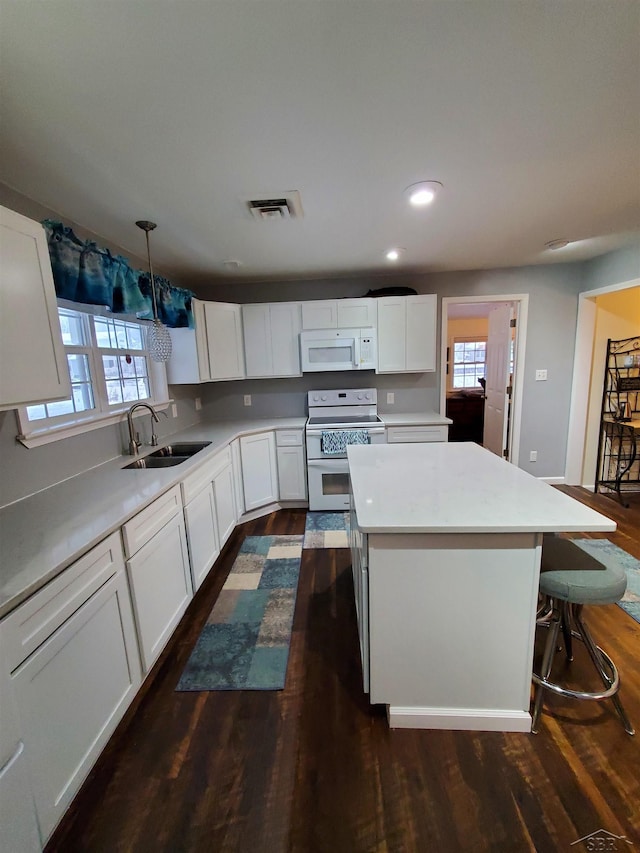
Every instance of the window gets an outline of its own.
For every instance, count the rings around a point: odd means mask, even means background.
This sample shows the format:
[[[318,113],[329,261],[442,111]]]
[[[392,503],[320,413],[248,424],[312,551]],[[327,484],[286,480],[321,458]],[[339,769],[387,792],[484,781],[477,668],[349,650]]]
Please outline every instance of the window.
[[[156,404],[169,401],[164,366],[152,362],[146,349],[146,327],[139,321],[81,311],[76,308],[58,307],[63,342],[66,353],[72,391],[71,398],[23,407],[18,412],[22,441],[29,446],[51,440],[42,436],[62,437],[104,425],[110,420],[114,420],[134,402],[145,401]]]
[[[452,387],[456,389],[477,389],[481,387],[478,380],[485,377],[486,343],[486,338],[481,340],[471,340],[455,338],[453,349],[453,366]]]

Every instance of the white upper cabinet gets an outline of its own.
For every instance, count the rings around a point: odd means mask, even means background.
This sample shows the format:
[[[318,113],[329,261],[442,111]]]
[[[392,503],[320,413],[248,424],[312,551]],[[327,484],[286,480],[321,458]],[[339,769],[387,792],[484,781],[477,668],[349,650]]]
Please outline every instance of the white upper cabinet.
[[[243,341],[241,315],[241,306],[233,303],[209,302],[193,299],[192,304],[196,329],[170,329],[172,341],[172,355],[167,367],[167,379],[170,384],[189,384],[210,381],[241,379],[245,377]]]
[[[45,231],[41,224],[0,206],[0,410],[48,400],[64,399],[71,396],[68,368],[60,330],[55,292]]]
[[[348,299],[308,301],[302,303],[302,328],[307,329],[376,327],[376,300],[372,298],[350,298]]]
[[[251,378],[301,376],[299,337],[301,326],[301,303],[261,303],[242,305],[242,315],[246,372],[246,376]]]
[[[433,294],[411,296],[382,297],[377,300],[378,354],[378,373],[425,372],[436,371],[436,326],[437,296]]]

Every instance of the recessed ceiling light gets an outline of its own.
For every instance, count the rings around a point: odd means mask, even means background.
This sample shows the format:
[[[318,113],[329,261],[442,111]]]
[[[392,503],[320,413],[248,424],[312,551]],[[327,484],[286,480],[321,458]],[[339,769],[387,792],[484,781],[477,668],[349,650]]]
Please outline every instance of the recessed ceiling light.
[[[440,182],[434,181],[423,181],[411,185],[405,189],[404,193],[407,197],[409,202],[412,206],[421,207],[431,204],[439,191],[443,186]]]
[[[390,261],[396,261],[399,259],[400,255],[403,250],[400,248],[393,248],[386,252],[386,258]]]
[[[237,270],[242,266],[242,262],[238,260],[233,259],[223,260],[223,265],[229,270]]]
[[[570,241],[563,239],[557,239],[550,241],[545,244],[546,248],[551,250],[555,250],[563,248],[567,246]]]

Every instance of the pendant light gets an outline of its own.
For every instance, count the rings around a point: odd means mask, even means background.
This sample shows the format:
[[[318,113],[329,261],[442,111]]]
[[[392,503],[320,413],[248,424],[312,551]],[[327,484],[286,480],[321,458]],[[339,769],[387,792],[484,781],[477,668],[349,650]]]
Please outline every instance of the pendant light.
[[[147,333],[147,344],[151,359],[156,362],[166,362],[170,358],[172,350],[172,343],[169,331],[162,323],[158,317],[155,284],[150,255],[149,240],[149,232],[157,227],[156,223],[148,221],[136,221],[136,225],[145,232],[153,305],[153,319],[152,324]]]

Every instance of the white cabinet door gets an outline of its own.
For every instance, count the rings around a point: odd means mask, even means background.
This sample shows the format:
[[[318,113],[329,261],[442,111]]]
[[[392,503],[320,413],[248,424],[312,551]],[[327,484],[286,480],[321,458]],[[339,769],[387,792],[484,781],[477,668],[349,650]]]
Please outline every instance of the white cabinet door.
[[[355,298],[337,300],[337,324],[338,328],[356,328],[375,327],[377,320],[376,300],[373,298]]]
[[[10,853],[40,853],[42,847],[31,790],[29,783],[24,745],[20,742],[13,756],[5,766],[0,768],[0,850]]]
[[[242,464],[245,508],[249,511],[265,505],[278,499],[277,469],[274,432],[270,432],[240,437],[240,444]]]
[[[26,749],[30,780],[43,841],[48,837],[80,786],[136,692],[140,683],[140,670],[127,581],[124,570],[120,569],[66,621],[12,674]]]
[[[0,208],[0,410],[36,402],[70,397],[71,390],[66,357],[63,346],[58,316],[56,298],[46,237],[43,226],[6,208]]]
[[[263,303],[242,305],[246,376],[251,378],[297,376],[301,375],[299,340],[299,335],[301,328],[301,309],[299,303]]]
[[[215,380],[243,379],[245,374],[241,317],[241,306],[236,304],[212,302],[204,302],[204,308],[210,379]]]
[[[270,329],[273,377],[302,376],[300,357],[300,350],[299,337],[302,323],[300,303],[272,303],[270,307]]]
[[[436,326],[437,296],[432,293],[405,297],[406,301],[406,371],[433,372],[436,368]]]
[[[184,512],[188,543],[193,587],[194,592],[198,589],[208,574],[219,554],[218,540],[213,486],[211,482],[185,506]]]
[[[250,304],[242,306],[242,314],[246,375],[251,378],[259,378],[273,375],[273,358],[271,342],[271,325],[269,307],[268,303]]]
[[[377,320],[378,336],[378,373],[393,372],[404,372],[406,363],[405,353],[406,341],[406,320],[405,297],[380,297],[378,301],[378,316]]]
[[[233,467],[230,462],[215,474],[213,481],[217,526],[219,537],[219,547],[222,548],[233,530],[237,521],[236,514]]]
[[[338,323],[337,312],[337,300],[317,300],[302,302],[302,329],[315,329],[336,328]]]
[[[280,500],[306,500],[307,496],[306,481],[306,468],[303,447],[299,446],[287,447],[280,445],[277,449],[278,477],[279,491]]]
[[[385,297],[378,299],[378,373],[423,372],[436,371],[436,321],[437,297],[433,294],[411,296]]]
[[[192,596],[192,589],[184,523],[181,511],[167,522],[161,531],[155,534],[127,563],[135,616],[144,672],[148,672],[176,627]]]

